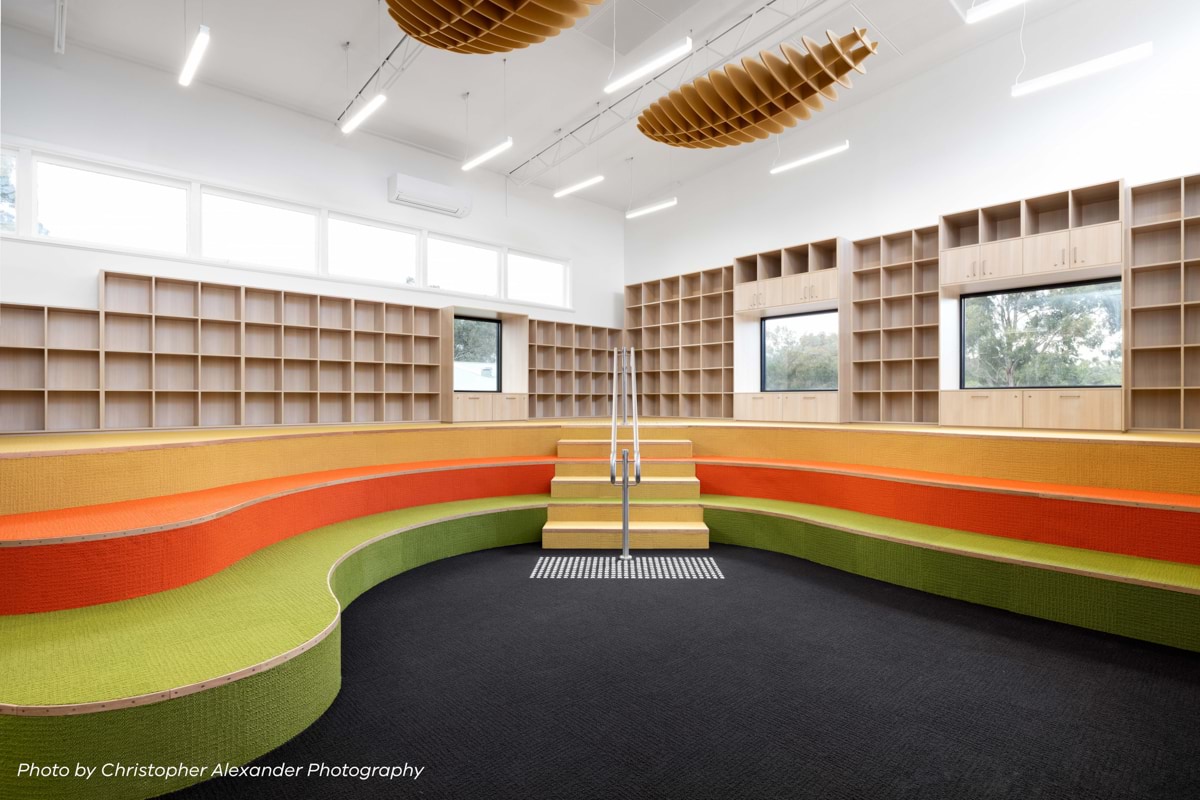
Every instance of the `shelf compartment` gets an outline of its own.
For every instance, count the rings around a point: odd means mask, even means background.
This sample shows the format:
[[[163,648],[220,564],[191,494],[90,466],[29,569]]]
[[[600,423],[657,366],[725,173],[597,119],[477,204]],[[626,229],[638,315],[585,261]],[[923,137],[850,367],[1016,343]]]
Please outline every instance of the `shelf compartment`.
[[[135,352],[150,352],[152,348],[152,321],[151,317],[107,313],[105,317],[105,350],[110,351]]]
[[[1135,187],[1131,190],[1131,225],[1136,226],[1176,220],[1181,218],[1182,199],[1181,182],[1177,179],[1143,186]]]
[[[326,329],[347,330],[353,328],[352,304],[350,300],[341,298],[319,297],[319,326]]]
[[[642,327],[645,328],[656,326],[660,323],[660,307],[656,304],[654,305],[644,306],[642,309]]]
[[[318,369],[319,382],[318,386],[319,392],[351,392],[351,367],[350,363],[330,362],[320,362]]]
[[[882,284],[881,271],[876,269],[862,271],[853,275],[853,300],[871,300],[880,298]]]
[[[211,284],[200,284],[200,312],[203,319],[230,321],[237,321],[241,319],[240,310],[240,301],[241,289],[237,287]]]
[[[285,358],[298,359],[315,359],[318,355],[318,346],[317,331],[309,328],[291,328],[285,327],[283,334],[283,354]]]
[[[205,426],[235,426],[241,424],[241,395],[235,392],[201,392],[200,397],[200,425]]]
[[[418,364],[437,364],[439,360],[439,339],[431,336],[414,336],[413,343],[413,363]]]
[[[241,383],[242,372],[240,359],[233,357],[221,357],[205,356],[200,359],[200,387],[202,391],[219,392],[237,392],[242,388]]]
[[[914,290],[919,293],[930,292],[937,292],[939,288],[939,266],[936,262],[929,264],[920,264],[915,267]]]
[[[313,393],[285,393],[283,397],[283,424],[308,424],[317,422],[317,395]]]
[[[880,266],[882,262],[882,245],[879,236],[854,242],[852,246],[853,254],[853,270],[856,271],[872,269]]]
[[[154,323],[154,352],[162,353],[197,354],[199,345],[199,322],[195,320],[185,319],[155,318]]]
[[[1200,390],[1189,390],[1184,393],[1184,412],[1183,427],[1192,430],[1200,430]]]
[[[1133,388],[1159,388],[1180,386],[1182,382],[1181,363],[1181,348],[1175,347],[1146,350],[1136,350],[1131,352],[1132,363],[1131,374]]]
[[[702,333],[701,344],[717,344],[725,342],[725,336],[723,320],[711,319],[705,320],[702,324]],[[664,339],[663,346],[665,347],[671,344]]]
[[[809,271],[808,250],[807,246],[785,248],[782,252],[782,275],[786,276],[806,273]]]
[[[877,362],[863,363],[854,365],[854,388],[856,392],[868,391],[877,392],[882,388],[881,375],[881,365]]]
[[[702,318],[704,305],[703,301],[709,299],[696,297],[683,300],[681,317],[684,322],[698,321]]]
[[[1119,221],[1121,218],[1120,207],[1121,184],[1118,180],[1094,186],[1073,190],[1071,194],[1071,227],[1076,228]]]
[[[350,331],[328,330],[319,330],[318,343],[319,341],[318,356],[321,360],[339,361],[349,361],[353,358],[351,335]]]
[[[883,409],[881,421],[896,423],[908,423],[913,421],[913,395],[907,392],[889,393],[885,392],[882,396]]]
[[[353,336],[354,348],[354,360],[360,362],[382,362],[386,360],[386,353],[384,345],[384,335],[380,333],[369,333],[355,332]]]
[[[150,390],[153,384],[152,379],[153,364],[151,354],[119,353],[108,352],[105,357],[104,370],[105,375],[104,388],[108,390]]]
[[[938,226],[930,226],[913,232],[914,244],[914,254],[915,260],[937,259],[939,255],[938,234]]]
[[[1184,309],[1184,323],[1183,340],[1184,344],[1193,346],[1200,345],[1200,305],[1189,306]]]
[[[1145,347],[1174,346],[1182,343],[1182,316],[1180,307],[1169,307],[1152,309],[1134,309],[1131,313],[1132,328],[1131,335],[1131,346],[1136,348]]]
[[[318,366],[316,362],[310,361],[294,361],[284,360],[283,365],[283,388],[285,392],[315,392],[318,387]]]
[[[981,225],[980,238],[982,242],[993,242],[1019,238],[1021,234],[1021,203],[1017,201],[982,209],[980,216]]]
[[[1184,259],[1190,261],[1200,259],[1200,217],[1186,221],[1184,229]]]
[[[46,429],[46,400],[45,393],[41,391],[8,391],[0,390],[0,431],[8,433],[17,432],[41,431]]]
[[[690,273],[682,276],[681,281],[681,296],[685,298],[693,297],[697,297],[705,292],[703,276],[702,273]]]
[[[578,372],[590,372],[592,363],[591,354],[591,350],[576,349],[574,352],[574,360],[575,358],[574,369]]]
[[[194,355],[172,355],[154,354],[154,388],[158,391],[195,391],[199,389],[199,358]],[[111,361],[111,355],[107,357]]]
[[[643,294],[642,301],[643,305],[649,305],[659,303],[661,299],[659,281],[650,281],[643,284]]]
[[[356,394],[353,399],[353,421],[357,423],[383,421],[383,394]]]
[[[412,421],[440,421],[440,397],[436,394],[415,394],[412,401],[413,406]]]
[[[893,234],[882,237],[882,262],[884,266],[890,265],[905,264],[913,261],[913,236],[911,230],[906,232]]]
[[[281,361],[272,359],[245,358],[244,375],[245,387],[248,392],[277,392],[283,389],[282,371],[284,366]]]
[[[660,302],[666,302],[680,299],[680,280],[678,276],[666,278],[660,280],[659,284]]]
[[[908,296],[893,298],[884,298],[883,303],[883,309],[882,328],[912,327],[913,322],[913,305],[912,298]]]
[[[46,340],[49,348],[81,350],[95,350],[100,348],[99,323],[99,312],[92,311],[51,308],[47,310],[48,318],[46,330]],[[4,312],[0,310],[0,332],[4,324]]]
[[[724,366],[724,348],[723,344],[711,344],[702,346],[701,355],[701,366],[705,369],[719,369]],[[707,389],[705,391],[715,391]]]
[[[939,394],[935,391],[929,392],[919,392],[914,395],[914,422],[928,424],[936,424],[939,420]]]
[[[838,265],[838,243],[836,239],[809,243],[809,273],[828,269],[836,269]]]
[[[1025,201],[1025,235],[1028,236],[1064,230],[1068,230],[1070,221],[1069,208],[1070,201],[1068,192],[1061,192],[1031,199]]]
[[[881,334],[877,331],[853,334],[853,346],[852,353],[854,361],[872,361],[879,360],[881,356]]]
[[[172,428],[193,427],[198,424],[199,417],[198,410],[199,396],[197,392],[182,391],[180,392],[156,392],[154,398],[156,428]]]
[[[590,326],[576,325],[574,332],[575,335],[573,344],[575,348],[589,349],[591,346],[591,330]]]
[[[376,302],[354,300],[353,304],[354,314],[354,327],[355,331],[374,332],[383,332],[385,327],[384,304]]]
[[[677,371],[670,371],[660,373],[662,391],[663,395],[673,395],[680,393],[680,377],[681,373]]]
[[[46,385],[46,356],[42,350],[6,348],[0,350],[0,389],[44,389]]]
[[[757,256],[748,256],[738,257],[734,259],[734,265],[735,284],[742,284],[755,282],[758,279]]]
[[[439,368],[435,365],[417,365],[413,367],[413,389],[415,393],[435,393],[439,391]]]
[[[1179,224],[1171,223],[1161,227],[1135,230],[1132,235],[1132,267],[1170,262],[1181,261],[1181,233]]]
[[[410,394],[386,394],[383,401],[383,420],[390,422],[408,421],[412,419],[412,398]]]
[[[1134,308],[1179,303],[1181,296],[1180,266],[1172,264],[1146,269],[1134,269],[1131,274],[1132,282],[1132,301]]]
[[[860,331],[878,330],[881,326],[882,320],[882,307],[879,301],[868,301],[866,302],[855,302],[853,306],[853,330]]]
[[[919,391],[937,392],[939,387],[939,368],[937,360],[919,360],[914,362],[914,388]]]
[[[281,292],[246,288],[244,296],[245,314],[245,321],[249,323],[270,324],[279,324],[283,322],[283,296]]]
[[[680,305],[678,301],[660,303],[659,307],[660,319],[660,324],[677,324],[680,320]]]
[[[388,304],[385,308],[385,329],[387,333],[396,334],[409,334],[413,332],[413,309],[409,306]],[[531,321],[531,335],[533,324]]]
[[[171,280],[157,277],[154,281],[154,314],[161,316],[186,317],[191,318],[198,316],[198,285],[194,282]]]
[[[275,325],[263,325],[246,323],[244,332],[245,340],[245,353],[247,357],[275,358],[283,356],[282,333],[282,328]]]
[[[205,355],[212,355],[233,356],[240,355],[239,324],[230,322],[218,322],[207,320],[202,320],[200,326],[200,354]]]
[[[127,391],[105,391],[104,396],[104,428],[110,429],[152,428],[153,416],[153,394],[148,391],[141,392]]]
[[[707,320],[716,319],[726,316],[724,306],[724,299],[722,295],[708,295],[703,298],[702,317]]]
[[[1132,409],[1131,420],[1132,427],[1143,429],[1180,429],[1182,420],[1181,406],[1183,393],[1179,390],[1139,390],[1135,388],[1131,394]]]
[[[913,355],[913,333],[911,329],[902,329],[898,330],[884,330],[882,336],[882,359],[886,361],[893,359],[911,359]]]
[[[628,329],[640,328],[642,321],[642,310],[640,306],[638,307],[627,307],[625,313],[625,327]]]
[[[282,415],[282,395],[275,393],[246,393],[244,404],[244,424],[251,426],[275,425],[280,423]]]
[[[864,422],[881,422],[881,410],[882,406],[881,395],[877,392],[855,392],[852,396],[852,416],[855,421]]]
[[[732,290],[732,271],[730,267],[721,267],[707,270],[702,273],[702,286],[704,294],[712,294],[720,292]]]
[[[316,327],[319,319],[317,297],[310,295],[285,293],[283,300],[284,323],[288,325],[308,327]]]
[[[104,277],[104,307],[106,311],[120,312],[136,314],[151,314],[153,310],[153,280],[149,277],[106,273]]]
[[[911,391],[913,387],[913,362],[904,360],[900,361],[882,361],[882,390],[887,391]]]
[[[913,297],[913,313],[914,325],[936,325],[938,321],[939,310],[938,303],[938,297],[935,293]]]
[[[685,323],[681,327],[681,332],[680,341],[682,346],[688,346],[701,344],[703,340],[703,328],[700,322]]]
[[[937,358],[939,354],[938,328],[920,328],[914,330],[913,334],[914,350],[914,357],[919,358]]]
[[[1193,389],[1200,389],[1200,347],[1192,347],[1184,349],[1184,375],[1183,386]]]
[[[413,362],[413,337],[409,335],[399,335],[389,334],[384,337],[384,361],[390,364],[408,364]],[[529,362],[533,363],[534,359],[532,357]]]
[[[413,391],[413,367],[408,364],[390,364],[385,366],[384,379],[384,391],[392,393],[400,392],[409,393]]]
[[[49,350],[46,355],[46,388],[53,390],[100,390],[100,352],[84,352],[64,350]],[[14,351],[18,352],[37,352],[35,351]],[[32,386],[20,388],[38,388]]]
[[[883,285],[884,295],[888,297],[906,295],[911,295],[913,291],[913,268],[908,264],[900,266],[891,266],[883,268]]]
[[[941,226],[941,238],[940,245],[941,249],[948,249],[979,244],[980,240],[980,228],[979,219],[980,215],[978,209],[945,216],[943,216]]]
[[[1200,216],[1200,175],[1194,175],[1184,179],[1184,215],[1187,217],[1193,217]]]
[[[343,423],[352,421],[352,415],[351,394],[327,393],[322,392],[318,399],[318,422],[325,424]]]
[[[80,430],[94,430],[99,428],[100,416],[100,393],[96,391],[49,391],[46,400],[46,430],[51,431]]]

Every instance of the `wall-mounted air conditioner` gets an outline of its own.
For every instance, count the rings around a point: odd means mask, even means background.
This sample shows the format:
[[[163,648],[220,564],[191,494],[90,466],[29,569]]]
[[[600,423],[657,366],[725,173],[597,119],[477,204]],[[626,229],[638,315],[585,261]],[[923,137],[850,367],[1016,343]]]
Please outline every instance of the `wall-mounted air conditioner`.
[[[471,210],[471,199],[469,194],[462,190],[446,185],[407,175],[397,173],[388,178],[388,200],[393,203],[461,218],[466,216]]]

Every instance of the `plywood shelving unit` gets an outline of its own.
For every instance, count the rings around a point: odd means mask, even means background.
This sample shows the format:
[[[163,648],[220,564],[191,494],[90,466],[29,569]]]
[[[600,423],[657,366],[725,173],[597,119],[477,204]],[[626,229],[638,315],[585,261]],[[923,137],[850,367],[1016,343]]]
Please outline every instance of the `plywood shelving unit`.
[[[627,286],[625,290],[625,326],[629,344],[638,350],[640,413],[646,416],[728,418],[733,417],[733,351],[734,267],[728,266]]]
[[[1127,424],[1136,429],[1200,429],[1200,175],[1196,175],[1131,188],[1130,199],[1129,265],[1125,281],[1126,332],[1125,372]]]
[[[939,257],[938,228],[934,226],[853,242],[851,285],[851,329],[852,389],[851,420],[857,422],[937,423],[939,418],[939,319]]]
[[[534,320],[529,320],[528,365],[529,375],[528,418],[602,417],[611,415],[612,349],[621,346],[622,331],[618,329]]]
[[[435,421],[441,418],[438,309],[116,273],[101,275],[102,311],[10,306],[0,308],[0,400],[0,431],[123,429],[400,421]]]

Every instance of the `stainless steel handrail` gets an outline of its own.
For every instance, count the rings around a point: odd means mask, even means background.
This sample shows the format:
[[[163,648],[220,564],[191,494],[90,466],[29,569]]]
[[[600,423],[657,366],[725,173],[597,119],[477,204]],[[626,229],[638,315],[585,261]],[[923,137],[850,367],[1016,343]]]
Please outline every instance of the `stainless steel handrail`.
[[[625,424],[629,422],[628,410],[632,410],[632,421],[634,481],[630,484],[629,461],[629,451],[627,447],[621,450],[622,524],[622,560],[630,560],[630,500],[629,495],[630,487],[641,484],[640,435],[637,402],[636,357],[633,348],[614,349],[612,412],[610,456],[610,484],[617,485],[616,459],[618,440],[617,409],[619,400]]]
[[[612,392],[612,414],[610,460],[610,483],[616,485],[616,462],[617,440],[617,415],[619,383],[618,378],[619,358],[618,349],[614,348]]]

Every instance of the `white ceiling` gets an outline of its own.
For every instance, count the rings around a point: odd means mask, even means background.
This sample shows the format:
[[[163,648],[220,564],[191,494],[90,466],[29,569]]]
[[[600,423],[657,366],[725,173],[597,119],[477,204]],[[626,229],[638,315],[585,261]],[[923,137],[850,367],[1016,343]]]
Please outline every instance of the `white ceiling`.
[[[457,159],[486,149],[508,133],[516,140],[513,149],[487,166],[508,173],[556,139],[556,131],[573,129],[611,99],[601,91],[609,76],[625,72],[686,35],[701,43],[766,0],[608,0],[575,28],[534,47],[504,56],[471,56],[426,49],[389,91],[389,101],[362,129]],[[331,125],[402,34],[376,0],[91,0],[69,5],[67,45],[89,47],[172,72],[178,71],[200,19],[212,29],[212,42],[196,79],[329,120]],[[842,32],[861,25],[881,41],[880,52],[825,115],[893,87],[922,70],[1017,28],[1021,11],[1005,13],[982,25],[966,26],[950,0],[777,0],[776,7],[797,18],[754,50],[805,34],[820,39],[827,28]],[[602,171],[609,179],[580,196],[619,209],[631,202],[627,158],[633,157],[633,203],[672,193],[672,187],[765,144],[705,151],[680,150],[648,141],[631,121],[534,182],[553,189]],[[2,22],[49,34],[53,28],[54,4],[51,0],[4,0]],[[783,152],[807,153],[803,125],[782,135]],[[1080,0],[1039,0],[1028,7],[1029,18],[1041,16]],[[747,40],[780,17],[764,16]],[[470,92],[470,128],[467,124],[463,93]],[[642,107],[661,95],[661,90],[641,96]],[[507,112],[501,98],[507,70]],[[615,8],[617,54],[612,49]]]

